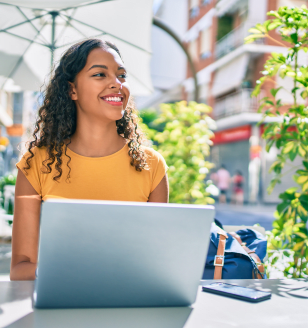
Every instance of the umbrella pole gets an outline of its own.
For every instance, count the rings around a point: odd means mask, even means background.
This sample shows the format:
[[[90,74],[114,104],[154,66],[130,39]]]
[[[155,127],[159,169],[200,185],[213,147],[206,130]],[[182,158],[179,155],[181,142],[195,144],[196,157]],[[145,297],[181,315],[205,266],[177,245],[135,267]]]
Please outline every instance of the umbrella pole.
[[[54,11],[50,12],[50,14],[52,16],[52,20],[51,43],[50,49],[51,51],[51,71],[53,68],[54,59],[55,43],[55,34],[56,22],[56,18],[59,14],[58,12]]]
[[[175,32],[171,29],[160,19],[156,17],[153,17],[153,25],[158,27],[160,28],[170,35],[178,44],[181,47],[185,54],[187,58],[191,72],[193,76],[195,90],[194,91],[194,99],[197,103],[199,100],[199,93],[197,75],[194,63],[188,51],[179,37]]]

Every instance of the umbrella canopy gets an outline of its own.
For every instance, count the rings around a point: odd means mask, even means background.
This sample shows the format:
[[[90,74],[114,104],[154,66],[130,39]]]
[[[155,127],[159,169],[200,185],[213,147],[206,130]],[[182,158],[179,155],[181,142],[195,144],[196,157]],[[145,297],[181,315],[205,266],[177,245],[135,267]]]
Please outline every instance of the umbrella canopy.
[[[150,39],[152,20],[152,0],[103,0],[99,1],[63,0],[10,0],[0,2],[0,88],[5,88],[7,79],[12,79],[15,85],[24,90],[39,90],[43,83],[48,81],[52,61],[56,65],[61,56],[67,49],[71,45],[86,38],[94,37],[114,42],[121,52],[128,74],[128,80],[131,86],[133,95],[149,95],[152,91],[152,85],[150,75],[150,60],[151,54]]]

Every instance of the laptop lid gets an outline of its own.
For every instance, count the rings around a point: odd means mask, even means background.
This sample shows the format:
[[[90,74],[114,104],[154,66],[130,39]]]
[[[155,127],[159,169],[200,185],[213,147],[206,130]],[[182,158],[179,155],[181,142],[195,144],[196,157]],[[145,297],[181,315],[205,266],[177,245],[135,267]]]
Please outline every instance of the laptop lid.
[[[198,286],[202,275],[210,239],[210,227],[214,217],[214,206],[148,203],[77,200],[49,200],[43,203],[41,214],[38,270],[34,298],[36,308],[132,307],[167,306],[184,306],[192,304],[195,300]]]

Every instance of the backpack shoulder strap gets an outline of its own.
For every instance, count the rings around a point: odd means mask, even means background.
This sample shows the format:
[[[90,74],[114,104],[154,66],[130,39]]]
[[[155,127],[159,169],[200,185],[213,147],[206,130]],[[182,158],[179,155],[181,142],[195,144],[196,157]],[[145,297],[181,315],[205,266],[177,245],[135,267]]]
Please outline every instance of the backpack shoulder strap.
[[[220,227],[217,233],[219,234],[219,241],[217,251],[217,253],[214,259],[214,264],[215,268],[214,275],[214,279],[222,279],[222,268],[224,264],[224,257],[226,242],[226,240],[228,237],[227,233],[222,229]]]

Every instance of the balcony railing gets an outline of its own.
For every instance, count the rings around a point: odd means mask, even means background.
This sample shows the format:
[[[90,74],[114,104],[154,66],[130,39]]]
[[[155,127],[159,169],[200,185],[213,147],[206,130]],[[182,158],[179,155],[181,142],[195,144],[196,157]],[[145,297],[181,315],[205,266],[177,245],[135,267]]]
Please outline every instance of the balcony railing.
[[[242,113],[246,113],[257,112],[259,105],[260,101],[264,96],[264,94],[261,90],[260,94],[256,97],[251,98],[251,94],[254,89],[242,89],[238,91],[216,100],[213,113],[215,119],[217,119],[233,115]]]
[[[249,35],[248,31],[251,27],[255,26],[257,22],[247,21],[246,21],[236,28],[234,29],[218,41],[216,42],[215,51],[215,57],[216,59],[220,58],[244,44],[244,38]],[[254,42],[255,43],[260,44],[264,44],[264,39],[259,39]]]

